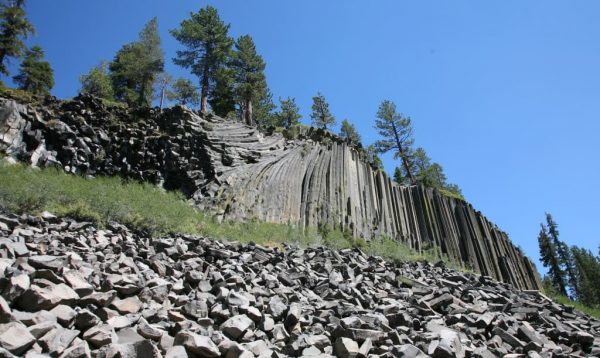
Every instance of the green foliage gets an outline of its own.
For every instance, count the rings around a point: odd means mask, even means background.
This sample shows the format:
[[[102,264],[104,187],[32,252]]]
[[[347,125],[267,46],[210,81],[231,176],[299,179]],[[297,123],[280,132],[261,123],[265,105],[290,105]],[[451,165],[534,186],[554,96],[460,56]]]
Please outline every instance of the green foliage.
[[[400,167],[395,167],[393,175],[393,181],[400,185],[404,184],[405,180],[405,178]]]
[[[26,48],[24,42],[28,36],[35,33],[35,29],[25,16],[24,6],[25,0],[4,0],[0,5],[0,74],[8,75],[7,63],[10,58],[20,58],[24,53]]]
[[[44,53],[40,46],[34,46],[25,52],[24,59],[20,65],[19,74],[13,77],[13,79],[19,86],[19,88],[37,95],[49,95],[51,90],[54,85],[54,74],[49,62],[44,60]]]
[[[180,105],[186,105],[190,104],[195,106],[199,104],[199,92],[197,87],[189,79],[179,78],[173,84],[171,93],[169,99],[177,101]]]
[[[385,153],[392,151],[395,159],[401,159],[407,179],[408,178],[412,184],[415,182],[413,171],[411,167],[412,155],[412,147],[414,142],[412,125],[410,117],[405,117],[397,113],[395,104],[388,100],[384,100],[379,107],[377,114],[377,118],[375,122],[375,127],[383,138],[375,143],[375,147],[379,153]]]
[[[564,276],[564,272],[561,266],[556,250],[555,243],[549,235],[546,225],[542,224],[538,237],[538,243],[540,251],[540,259],[544,267],[548,267],[548,276],[554,290],[560,294],[565,296],[567,295],[566,286],[566,282]]]
[[[275,114],[276,121],[276,125],[288,129],[298,124],[301,117],[299,110],[294,98],[288,97],[285,99],[279,98],[280,106],[280,111]]]
[[[336,121],[332,114],[330,113],[329,106],[324,96],[319,92],[313,99],[311,118],[314,126],[320,128],[327,129],[328,126],[335,126]]]
[[[600,258],[594,256],[591,251],[576,246],[572,246],[570,252],[573,262],[574,277],[571,283],[575,286],[573,291],[576,292],[577,301],[587,306],[600,309]]]
[[[266,128],[276,126],[276,117],[274,112],[275,106],[273,99],[272,94],[267,87],[263,92],[258,94],[258,101],[253,104],[253,117],[257,125],[262,128]]]
[[[80,93],[85,94],[89,94],[103,99],[112,100],[114,99],[114,93],[110,76],[108,72],[109,63],[106,61],[102,61],[102,62],[90,70],[90,72],[80,77],[81,86]]]
[[[217,73],[225,64],[230,54],[233,41],[228,35],[229,25],[226,25],[219,17],[217,10],[213,7],[208,5],[197,13],[191,13],[190,18],[182,21],[179,29],[174,29],[169,32],[187,49],[185,50],[177,51],[177,57],[173,59],[176,65],[191,69],[192,74],[196,75],[200,79],[201,87],[201,111],[207,112],[208,96],[215,83]]]
[[[340,137],[348,143],[353,146],[357,146],[361,145],[361,139],[360,135],[356,130],[353,124],[350,123],[347,119],[343,119],[341,123]]]
[[[234,74],[233,69],[226,67],[221,67],[215,72],[214,87],[208,98],[208,102],[213,112],[218,116],[225,118],[233,118],[237,117],[236,108],[236,104],[234,92]]]
[[[267,90],[266,78],[264,74],[265,64],[261,56],[257,53],[255,44],[251,36],[245,35],[238,38],[235,44],[235,49],[233,53],[230,66],[234,74],[234,91],[235,97],[240,106],[243,120],[249,125],[253,125],[255,120],[253,113],[253,104],[257,103],[264,95]]]
[[[372,166],[378,170],[383,170],[383,164],[378,154],[378,152],[374,145],[370,145],[366,148],[365,153],[367,162],[369,162]]]
[[[110,64],[111,77],[115,98],[130,105],[149,106],[152,100],[154,85],[157,78],[163,71],[164,65],[164,53],[161,47],[161,40],[158,31],[158,21],[156,17],[148,22],[142,30],[137,41],[124,45],[117,53],[114,59]]]
[[[542,281],[543,287],[542,292],[547,296],[555,302],[567,306],[571,306],[580,311],[595,318],[600,319],[600,306],[592,307],[572,300],[566,296],[558,293],[554,284],[549,276],[544,276]]]

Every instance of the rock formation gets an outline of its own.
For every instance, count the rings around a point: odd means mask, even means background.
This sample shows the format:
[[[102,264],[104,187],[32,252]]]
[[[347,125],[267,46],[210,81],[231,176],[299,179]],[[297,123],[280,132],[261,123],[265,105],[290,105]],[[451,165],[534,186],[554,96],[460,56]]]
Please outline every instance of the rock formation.
[[[229,121],[212,116],[203,117],[182,107],[175,107],[161,112],[156,109],[132,110],[105,106],[99,100],[89,97],[79,97],[71,101],[59,101],[48,99],[43,104],[21,104],[11,99],[0,99],[0,151],[35,166],[56,165],[68,172],[89,175],[118,175],[154,183],[184,192],[198,208],[211,211],[220,218],[242,220],[255,219],[304,227],[323,225],[351,231],[355,236],[370,239],[384,235],[403,242],[418,251],[436,250],[463,263],[477,272],[522,288],[536,289],[541,286],[534,264],[508,238],[508,236],[466,202],[444,196],[435,190],[418,186],[404,187],[396,185],[384,172],[372,168],[357,150],[328,132],[312,129],[302,129],[295,133],[262,133],[239,122]]]
[[[571,357],[598,356],[600,352],[600,321],[553,302],[536,291],[522,291],[484,276],[459,272],[425,262],[392,264],[354,249],[336,251],[322,247],[302,249],[287,246],[284,250],[249,244],[224,243],[200,237],[184,235],[153,239],[136,234],[116,223],[109,223],[105,229],[98,229],[88,223],[58,218],[44,212],[40,217],[0,214],[0,356],[157,358],[162,357],[280,357],[291,356],[332,357],[506,357]]]

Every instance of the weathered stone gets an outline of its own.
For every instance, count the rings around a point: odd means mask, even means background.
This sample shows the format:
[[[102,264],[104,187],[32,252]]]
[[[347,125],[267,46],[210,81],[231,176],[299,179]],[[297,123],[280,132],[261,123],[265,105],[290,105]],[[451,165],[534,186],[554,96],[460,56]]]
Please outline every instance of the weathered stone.
[[[189,353],[197,355],[208,358],[215,358],[220,356],[221,354],[217,346],[212,341],[209,337],[203,336],[190,332],[183,331],[176,334],[174,342],[174,346],[182,345]]]
[[[53,355],[60,355],[67,348],[68,348],[73,341],[79,334],[80,332],[76,330],[72,330],[61,328],[57,328],[46,333],[43,337],[38,340],[38,343],[41,345],[45,352],[48,352]]]
[[[110,306],[116,309],[119,313],[124,314],[130,314],[139,312],[143,304],[137,296],[132,296],[134,297],[130,297],[123,299],[115,299],[111,302]]]
[[[68,348],[61,354],[59,358],[91,358],[91,354],[89,346],[87,342],[83,341],[82,342],[75,344]]]
[[[20,355],[27,351],[35,342],[35,339],[24,325],[18,322],[10,322],[12,323],[0,324],[0,346],[15,355]]]
[[[245,315],[238,315],[229,319],[222,324],[220,328],[226,335],[235,340],[239,338],[248,330],[254,328],[254,322],[250,318]]]
[[[64,284],[59,284],[44,288],[34,285],[32,285],[19,299],[19,307],[27,311],[48,310],[60,304],[68,305],[72,305],[79,297],[75,291],[74,291],[68,286]]]
[[[113,328],[109,325],[101,325],[99,326],[95,326],[89,329],[83,333],[83,339],[91,345],[96,348],[100,348],[100,347],[114,343],[116,343],[118,339],[116,334]]]
[[[348,338],[341,337],[336,340],[334,347],[335,355],[341,358],[350,358],[357,357],[361,353],[359,348],[358,343]]]

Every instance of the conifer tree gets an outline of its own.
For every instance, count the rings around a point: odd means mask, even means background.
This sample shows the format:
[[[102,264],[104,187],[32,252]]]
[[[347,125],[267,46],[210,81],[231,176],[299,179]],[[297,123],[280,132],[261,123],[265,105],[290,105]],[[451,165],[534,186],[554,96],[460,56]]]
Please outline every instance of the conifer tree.
[[[332,114],[330,112],[329,105],[324,97],[319,91],[313,99],[311,118],[315,127],[320,128],[327,130],[327,127],[335,125],[336,121]]]
[[[224,66],[217,70],[215,74],[214,85],[213,90],[209,93],[208,102],[213,112],[218,116],[225,118],[236,118],[236,104],[234,90],[234,73],[233,69],[227,66]]]
[[[0,73],[8,75],[7,63],[10,58],[18,58],[22,56],[26,49],[25,45],[23,41],[31,34],[35,32],[33,25],[29,22],[25,16],[24,6],[25,0],[2,0],[0,4]]]
[[[208,99],[211,91],[214,86],[216,77],[218,70],[224,66],[230,53],[233,41],[228,35],[229,25],[226,25],[220,18],[216,9],[210,5],[202,9],[197,13],[191,13],[190,18],[181,22],[180,28],[171,30],[171,33],[187,50],[177,51],[177,57],[173,59],[177,65],[191,69],[192,74],[198,76],[200,82],[201,94],[201,111],[205,114],[208,110]]]
[[[161,47],[161,42],[158,30],[158,23],[157,18],[153,18],[148,22],[140,33],[139,40],[125,45],[118,51],[113,61],[109,66],[114,93],[117,100],[124,101],[131,105],[149,106],[152,100],[154,85],[159,74],[163,72],[164,66],[164,53]]]
[[[51,90],[54,85],[54,80],[53,71],[49,63],[44,60],[44,53],[40,46],[33,46],[31,49],[27,50],[24,56],[24,59],[20,65],[19,74],[13,77],[13,80],[18,84],[20,89],[39,95],[49,95]]]
[[[400,167],[395,167],[395,169],[393,175],[393,181],[400,185],[406,184],[403,182],[405,181],[404,178],[402,171]]]
[[[101,98],[110,100],[114,99],[114,93],[110,76],[108,72],[108,67],[109,65],[107,61],[103,61],[93,68],[86,74],[80,76],[81,88],[79,93],[88,94]]]
[[[542,262],[543,266],[548,268],[548,275],[554,289],[559,293],[565,296],[567,295],[564,273],[561,267],[560,262],[557,256],[556,249],[552,239],[550,237],[546,225],[542,224],[538,237],[538,241],[540,252],[540,259]]]
[[[381,103],[377,113],[377,118],[375,123],[375,127],[383,138],[375,143],[375,147],[379,153],[385,153],[393,150],[394,159],[400,159],[406,175],[413,185],[416,181],[411,167],[412,155],[412,146],[414,142],[412,134],[413,133],[411,121],[410,117],[404,117],[397,112],[395,104],[388,100],[386,100]]]
[[[255,117],[253,112],[253,108],[261,99],[265,99],[265,93],[267,88],[266,79],[264,74],[265,64],[262,58],[256,51],[256,47],[252,38],[248,35],[243,35],[235,43],[235,50],[232,55],[231,66],[233,70],[235,79],[234,92],[241,109],[242,118],[247,125],[255,125]]]
[[[578,302],[590,307],[600,307],[600,258],[594,256],[591,251],[574,246],[570,248],[575,267],[577,291],[578,293],[577,298]]]
[[[557,224],[550,213],[546,213],[546,218],[549,238],[552,242],[557,259],[563,273],[563,279],[566,287],[568,287],[572,298],[576,298],[577,294],[577,290],[575,270],[569,247],[559,239],[559,233]]]
[[[357,131],[353,124],[350,123],[347,119],[343,119],[341,123],[340,137],[353,146],[357,146],[361,144],[361,139],[360,135]]]
[[[199,105],[199,93],[198,89],[191,80],[182,78],[178,78],[174,83],[172,87],[172,92],[170,100],[174,100],[183,105]]]
[[[159,101],[159,107],[161,111],[162,111],[165,100],[169,100],[173,96],[171,88],[173,84],[173,79],[171,75],[165,72],[160,72],[162,73],[158,74],[155,82],[156,90],[155,96]]]
[[[262,128],[272,127],[276,125],[276,113],[273,112],[276,107],[274,103],[272,94],[269,89],[265,86],[257,95],[257,99],[255,104],[253,104],[253,116],[257,125]]]
[[[365,152],[367,161],[377,170],[382,170],[383,168],[383,164],[378,154],[376,147],[372,144],[366,148]]]
[[[276,118],[277,125],[289,129],[290,127],[298,124],[301,117],[298,106],[297,106],[294,98],[289,97],[286,99],[279,98],[280,106],[280,111],[275,114]]]

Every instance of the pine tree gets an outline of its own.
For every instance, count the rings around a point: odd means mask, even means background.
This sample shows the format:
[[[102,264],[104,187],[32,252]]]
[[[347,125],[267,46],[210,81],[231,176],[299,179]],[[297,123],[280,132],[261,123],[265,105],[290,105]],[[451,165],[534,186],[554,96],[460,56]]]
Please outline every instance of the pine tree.
[[[168,99],[177,101],[181,105],[199,105],[199,93],[198,89],[191,80],[182,78],[178,78],[174,83],[172,87],[172,96]]]
[[[566,296],[567,294],[564,273],[560,265],[559,259],[558,259],[555,246],[549,235],[547,227],[543,224],[541,224],[541,228],[538,237],[538,241],[540,252],[540,259],[542,262],[543,266],[548,268],[548,275],[552,284],[552,287],[560,294]]]
[[[383,164],[374,145],[370,145],[366,148],[365,153],[367,161],[368,162],[377,170],[382,170],[383,168]]]
[[[267,86],[266,79],[264,74],[265,64],[261,56],[257,54],[255,45],[252,39],[249,35],[243,35],[235,43],[235,50],[232,55],[231,66],[233,70],[235,79],[234,90],[235,96],[240,106],[242,118],[247,125],[255,125],[255,118],[253,112],[253,105],[256,105],[261,99],[265,99],[265,94]]]
[[[177,51],[177,57],[173,60],[177,65],[191,69],[192,74],[197,75],[200,81],[201,93],[201,111],[205,114],[208,110],[208,99],[215,82],[217,71],[224,66],[230,53],[233,41],[228,35],[229,25],[226,25],[219,17],[217,10],[210,5],[196,13],[191,13],[190,18],[181,22],[179,29],[171,30],[171,34],[188,49],[181,51]]]
[[[289,129],[290,127],[298,124],[301,117],[298,106],[297,106],[294,98],[289,97],[286,99],[279,98],[280,106],[280,111],[276,113],[276,125]]]
[[[29,22],[25,16],[24,6],[25,0],[3,0],[0,6],[0,73],[8,75],[7,61],[11,58],[18,58],[22,56],[26,49],[25,45],[23,41],[31,34],[35,32],[33,25]]]
[[[111,72],[111,78],[116,99],[122,101],[126,102],[131,105],[148,106],[151,104],[154,85],[158,75],[163,72],[164,66],[164,54],[160,45],[161,41],[158,32],[158,23],[157,18],[152,18],[145,26],[141,32],[138,41],[124,45],[117,53],[109,68]]]
[[[347,119],[343,119],[341,123],[340,137],[353,146],[357,146],[361,144],[361,139],[360,135],[356,130],[353,124],[350,123]]]
[[[54,80],[53,71],[49,63],[44,60],[44,53],[40,46],[34,46],[25,52],[24,59],[20,66],[19,74],[13,77],[13,80],[18,84],[20,89],[39,95],[49,95],[51,90],[54,85]]]
[[[578,302],[590,307],[600,307],[600,259],[594,256],[591,251],[573,246],[570,251],[573,258],[576,274],[577,298]]]
[[[315,127],[320,128],[327,130],[327,127],[335,125],[336,121],[332,114],[330,113],[329,106],[324,96],[319,92],[313,99],[311,118]]]
[[[404,185],[405,183],[405,178],[400,167],[395,167],[393,178],[394,182],[395,182],[400,185]]]
[[[396,112],[396,107],[394,103],[388,100],[386,100],[381,103],[377,113],[377,118],[375,123],[375,127],[383,138],[375,143],[375,147],[379,153],[385,153],[392,150],[395,159],[401,159],[404,169],[406,175],[412,184],[416,183],[411,166],[412,156],[412,146],[414,142],[412,135],[413,131],[410,117],[404,117]]]
[[[258,93],[256,102],[253,106],[253,116],[257,125],[261,128],[266,128],[271,127],[276,125],[276,114],[274,111],[276,107],[274,103],[272,94],[269,89],[265,87]]]
[[[236,104],[234,90],[234,72],[232,68],[228,67],[222,67],[216,71],[214,82],[214,87],[208,98],[208,102],[213,112],[218,116],[224,118],[236,118]]]
[[[572,256],[571,258],[569,247],[563,242],[559,238],[558,225],[553,219],[550,213],[546,213],[546,218],[548,230],[548,235],[553,245],[558,262],[562,269],[565,284],[569,289],[572,298],[576,298],[577,294],[576,278],[574,266]]]
[[[103,61],[93,68],[86,74],[80,76],[81,88],[79,93],[88,94],[101,98],[112,100],[114,99],[114,93],[108,69],[109,65],[107,61]]]

